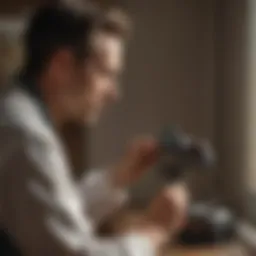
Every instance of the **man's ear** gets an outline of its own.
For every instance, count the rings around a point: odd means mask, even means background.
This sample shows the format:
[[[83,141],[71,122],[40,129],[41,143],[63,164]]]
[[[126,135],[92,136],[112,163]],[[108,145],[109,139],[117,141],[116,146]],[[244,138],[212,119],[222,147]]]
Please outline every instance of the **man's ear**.
[[[74,67],[75,63],[75,59],[71,51],[66,49],[62,49],[58,51],[57,51],[52,58],[51,65],[51,72],[55,75],[57,79],[63,80],[63,82],[67,81],[68,77],[72,71],[72,70]]]

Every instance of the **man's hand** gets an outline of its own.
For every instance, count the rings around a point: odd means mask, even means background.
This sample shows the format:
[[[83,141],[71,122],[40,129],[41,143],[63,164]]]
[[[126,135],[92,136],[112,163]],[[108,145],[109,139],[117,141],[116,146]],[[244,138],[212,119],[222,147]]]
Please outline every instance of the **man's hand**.
[[[160,194],[156,196],[149,206],[147,210],[142,212],[124,212],[123,216],[118,216],[112,224],[113,233],[118,234],[134,233],[135,234],[142,235],[148,238],[156,248],[160,248],[167,242],[175,236],[182,228],[186,221],[189,202],[189,195],[185,185],[183,184],[175,184],[175,185],[166,187]]]
[[[129,147],[126,153],[119,163],[115,169],[115,184],[119,187],[125,187],[130,185],[140,179],[145,172],[156,163],[159,155],[159,147],[158,143],[154,138],[150,137],[142,137],[144,138],[139,138],[133,141]]]
[[[174,235],[180,231],[186,222],[189,202],[189,194],[185,185],[183,184],[176,184],[171,186],[166,187],[159,195],[157,195],[150,205],[148,209],[147,215],[150,220],[155,223],[161,227],[166,228],[170,233]]]

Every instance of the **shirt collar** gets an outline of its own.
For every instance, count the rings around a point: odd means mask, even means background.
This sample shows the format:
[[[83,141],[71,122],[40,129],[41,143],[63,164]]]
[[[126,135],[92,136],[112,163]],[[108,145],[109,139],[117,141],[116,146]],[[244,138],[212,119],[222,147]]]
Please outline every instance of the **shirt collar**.
[[[37,103],[44,117],[47,121],[47,122],[52,123],[50,119],[50,118],[47,107],[43,99],[42,94],[39,87],[34,79],[24,75],[19,75],[17,78],[18,82],[18,85],[30,95]]]

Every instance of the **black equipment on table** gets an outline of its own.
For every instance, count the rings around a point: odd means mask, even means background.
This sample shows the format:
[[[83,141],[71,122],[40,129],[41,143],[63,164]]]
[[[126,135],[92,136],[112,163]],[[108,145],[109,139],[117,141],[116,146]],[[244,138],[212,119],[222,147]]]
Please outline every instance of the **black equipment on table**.
[[[188,223],[184,229],[181,233],[178,238],[178,243],[182,245],[189,246],[206,245],[210,245],[226,243],[231,241],[235,237],[236,233],[236,219],[233,213],[225,207],[217,205],[204,203],[194,203],[190,208]]]

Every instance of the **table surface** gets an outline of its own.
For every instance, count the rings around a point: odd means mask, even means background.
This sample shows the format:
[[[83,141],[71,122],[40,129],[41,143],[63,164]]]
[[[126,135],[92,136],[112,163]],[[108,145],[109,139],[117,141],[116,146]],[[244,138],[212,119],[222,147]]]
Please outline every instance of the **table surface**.
[[[189,247],[183,247],[172,245],[168,246],[168,249],[162,254],[161,252],[161,255],[166,256],[252,256],[245,253],[245,252],[240,244],[236,242],[235,242],[228,244],[224,245],[212,246],[193,248]],[[122,231],[122,225],[127,226],[126,224],[132,225],[133,221],[135,223],[142,218],[140,218],[141,214],[136,213],[133,211],[123,215],[119,220],[115,219],[115,221],[110,225],[115,228],[111,231],[121,229]]]
[[[247,255],[238,244],[234,244],[230,245],[226,245],[213,247],[197,248],[191,249],[193,248],[170,248],[165,254],[165,256],[247,256]]]

